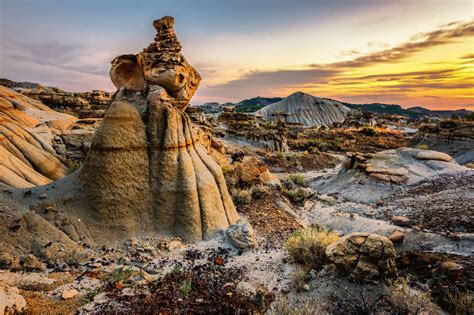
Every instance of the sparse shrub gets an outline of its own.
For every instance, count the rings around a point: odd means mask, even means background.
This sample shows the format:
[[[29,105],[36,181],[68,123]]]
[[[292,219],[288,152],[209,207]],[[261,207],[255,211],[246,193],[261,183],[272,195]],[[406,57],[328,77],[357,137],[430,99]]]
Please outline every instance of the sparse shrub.
[[[269,315],[309,315],[324,314],[323,309],[324,304],[319,300],[312,297],[307,299],[304,301],[299,300],[295,302],[289,300],[287,296],[279,295],[272,304],[270,309],[264,314]]]
[[[252,190],[251,188],[247,189],[241,189],[237,188],[232,190],[232,196],[233,200],[236,204],[243,205],[250,204],[252,200]]]
[[[125,267],[120,267],[115,269],[109,277],[108,281],[117,287],[120,286],[124,287],[131,286],[135,285],[135,281],[133,281],[132,277],[134,274],[133,268],[132,266],[129,266]]]
[[[255,185],[252,189],[252,194],[251,192],[252,199],[259,199],[263,198],[269,194],[269,190],[266,186],[260,185],[256,186]]]
[[[276,153],[276,157],[280,159],[283,159],[285,155],[284,154],[282,151],[279,151]]]
[[[334,243],[339,239],[338,235],[325,229],[321,230],[313,227],[308,227],[294,232],[290,235],[285,243],[285,248],[288,252],[290,256],[294,258],[296,262],[318,269],[324,265],[326,258],[325,251],[327,246]]]
[[[376,135],[377,135],[377,131],[373,128],[368,127],[364,127],[360,132],[361,133],[364,135],[372,137]]]
[[[67,172],[69,174],[71,174],[81,167],[81,163],[76,161],[71,161],[70,164],[69,168]]]
[[[447,294],[446,299],[446,304],[450,306],[450,314],[474,314],[474,295],[467,292],[451,293],[451,292]]]
[[[420,144],[416,146],[416,149],[424,150],[428,150],[429,148],[428,144]]]
[[[97,295],[103,292],[104,288],[103,286],[99,286],[99,287],[87,291],[83,298],[83,301],[86,303],[92,302]]]
[[[192,282],[189,280],[185,280],[181,283],[180,288],[180,292],[182,296],[187,296],[192,290]]]
[[[300,174],[290,174],[287,178],[293,182],[298,185],[303,186],[305,185],[304,178],[305,177]]]
[[[406,279],[400,279],[389,287],[385,287],[381,289],[369,290],[365,287],[355,292],[345,292],[340,295],[333,295],[334,302],[332,308],[339,313],[362,314],[439,314],[439,309],[431,300],[429,293],[418,292],[410,288]]]
[[[285,195],[289,198],[291,202],[297,204],[301,204],[305,201],[306,197],[306,193],[305,195],[301,190],[297,189],[291,189],[286,191],[285,190]]]
[[[323,125],[318,129],[322,130],[326,130],[327,128],[327,126]]]
[[[308,279],[309,281],[309,273],[307,270],[303,269],[296,269],[291,275],[291,280],[293,285],[295,289],[300,290],[303,286]]]

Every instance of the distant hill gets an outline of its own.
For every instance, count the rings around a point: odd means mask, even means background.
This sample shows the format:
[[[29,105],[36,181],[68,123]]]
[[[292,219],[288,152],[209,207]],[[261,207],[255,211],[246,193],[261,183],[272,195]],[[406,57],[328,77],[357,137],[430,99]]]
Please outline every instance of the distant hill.
[[[375,103],[369,104],[353,104],[344,102],[340,102],[350,109],[358,109],[362,111],[367,112],[378,114],[392,114],[399,115],[414,119],[418,119],[424,115],[428,115],[423,113],[409,110],[407,109],[403,109],[400,105]],[[430,110],[425,109],[428,111]]]
[[[342,122],[345,120],[347,113],[351,110],[339,102],[322,98],[318,98],[306,93],[297,92],[279,101],[264,107],[257,111],[256,114],[260,115],[268,121],[276,121],[277,118],[275,114],[283,113],[288,115],[285,119],[287,123],[297,123],[306,126],[329,126],[336,122]]]
[[[235,108],[236,112],[254,112],[268,105],[282,100],[282,98],[278,97],[269,98],[257,96],[257,97],[249,99],[246,99],[236,104]]]
[[[416,112],[424,115],[431,116],[441,117],[445,117],[449,118],[453,116],[463,117],[468,115],[472,113],[473,112],[465,109],[453,110],[431,110],[421,107],[412,107],[407,109],[408,110],[412,112]]]

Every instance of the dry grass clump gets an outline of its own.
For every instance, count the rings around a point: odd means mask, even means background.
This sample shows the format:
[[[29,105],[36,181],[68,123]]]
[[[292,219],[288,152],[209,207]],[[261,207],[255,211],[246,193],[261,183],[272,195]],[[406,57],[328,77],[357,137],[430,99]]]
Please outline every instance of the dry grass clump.
[[[324,265],[326,258],[325,251],[327,246],[334,243],[339,239],[338,235],[325,229],[321,230],[313,227],[308,227],[294,232],[290,235],[285,243],[285,249],[288,251],[289,255],[293,257],[296,262],[310,266],[315,269],[319,269]]]
[[[323,311],[324,307],[324,303],[317,299],[311,298],[304,301],[291,301],[285,296],[279,295],[272,304],[270,309],[264,314],[269,315],[306,315],[327,314]]]
[[[246,205],[251,203],[252,199],[252,190],[251,188],[247,189],[242,189],[236,188],[231,191],[232,198],[235,203],[239,205]]]

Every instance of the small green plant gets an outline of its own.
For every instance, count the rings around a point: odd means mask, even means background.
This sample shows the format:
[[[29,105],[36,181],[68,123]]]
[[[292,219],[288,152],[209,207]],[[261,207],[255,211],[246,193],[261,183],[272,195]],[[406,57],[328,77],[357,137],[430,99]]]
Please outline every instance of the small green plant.
[[[129,282],[129,281],[133,274],[133,267],[131,266],[127,266],[125,267],[120,267],[115,269],[110,276],[109,281],[115,284],[117,283],[121,283],[125,285],[125,283]]]
[[[247,189],[242,189],[236,188],[232,190],[232,197],[235,203],[241,205],[246,205],[251,203],[252,199],[252,190],[251,188]]]
[[[182,296],[187,296],[192,290],[192,284],[191,280],[184,280],[181,284],[179,289]]]
[[[324,265],[326,258],[325,251],[327,246],[334,243],[339,239],[338,235],[325,229],[320,229],[313,227],[309,227],[293,232],[288,238],[285,243],[285,248],[288,252],[290,256],[294,258],[296,262],[309,266],[315,269],[319,269]]]
[[[285,191],[285,195],[289,198],[291,202],[297,204],[301,204],[305,201],[306,197],[306,196],[301,190],[295,189],[292,189]]]
[[[84,302],[87,303],[92,302],[97,295],[103,292],[104,289],[103,286],[100,286],[91,290],[88,290],[84,296],[83,297]]]
[[[283,159],[284,157],[284,153],[281,151],[279,151],[276,153],[276,157],[280,159]]]
[[[304,178],[305,177],[300,174],[290,174],[287,178],[296,184],[301,185],[299,186],[303,186],[305,185]]]

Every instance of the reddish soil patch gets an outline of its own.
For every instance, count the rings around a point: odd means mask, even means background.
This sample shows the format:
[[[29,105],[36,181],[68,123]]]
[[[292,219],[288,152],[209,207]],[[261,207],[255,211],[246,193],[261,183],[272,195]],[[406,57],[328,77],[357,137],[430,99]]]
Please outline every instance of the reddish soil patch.
[[[280,247],[293,231],[302,227],[293,216],[278,207],[275,202],[275,194],[280,194],[277,192],[272,192],[264,198],[256,200],[248,205],[240,206],[238,210],[248,220],[255,230],[256,234],[262,237],[268,246]]]

